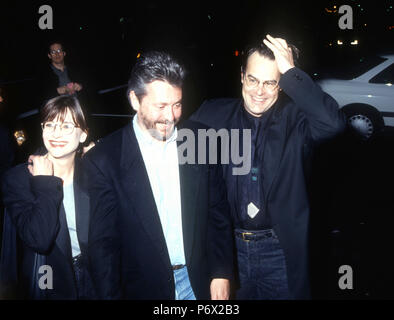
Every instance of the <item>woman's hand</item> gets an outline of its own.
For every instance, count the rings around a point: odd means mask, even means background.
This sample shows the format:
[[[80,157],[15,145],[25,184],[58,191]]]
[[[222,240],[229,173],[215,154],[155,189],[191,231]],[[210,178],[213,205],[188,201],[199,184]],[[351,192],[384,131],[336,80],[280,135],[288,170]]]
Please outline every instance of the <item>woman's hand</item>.
[[[28,161],[28,169],[30,173],[34,176],[42,175],[51,176],[54,174],[53,163],[48,158],[48,154],[47,154],[43,156],[38,156],[30,155]]]

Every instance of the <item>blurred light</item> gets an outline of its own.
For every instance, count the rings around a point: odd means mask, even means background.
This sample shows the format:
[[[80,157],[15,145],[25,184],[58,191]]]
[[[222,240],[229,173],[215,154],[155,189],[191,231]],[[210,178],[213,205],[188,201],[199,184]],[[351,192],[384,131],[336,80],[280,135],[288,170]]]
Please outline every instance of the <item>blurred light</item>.
[[[208,19],[211,20],[213,18],[209,15],[208,14]]]
[[[337,40],[337,44],[339,45],[343,45],[343,42],[341,40]]]
[[[329,46],[332,46],[332,43],[329,43]]]
[[[367,24],[364,24],[364,26],[367,26]]]
[[[236,49],[234,53],[235,55],[236,56],[238,57],[239,55],[239,51],[237,50]]]
[[[141,53],[138,53],[137,55],[137,59],[139,59],[141,55]]]
[[[336,5],[334,5],[333,8],[336,9]]]
[[[358,45],[358,40],[355,40],[351,42],[351,45]]]
[[[392,86],[392,83],[387,83],[386,85],[388,86]]]
[[[120,20],[120,22],[123,22],[124,21],[124,17],[121,17]]]
[[[18,130],[20,131],[15,131],[14,136],[19,147],[20,146],[26,141],[26,136],[24,131],[22,130]]]
[[[367,97],[371,98],[373,96],[369,94]]]

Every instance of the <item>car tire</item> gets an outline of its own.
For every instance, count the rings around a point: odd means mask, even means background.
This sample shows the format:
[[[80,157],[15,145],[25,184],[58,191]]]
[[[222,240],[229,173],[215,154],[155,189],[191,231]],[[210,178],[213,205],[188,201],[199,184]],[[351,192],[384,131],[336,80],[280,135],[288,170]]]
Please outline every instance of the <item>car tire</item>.
[[[359,104],[355,104],[351,105],[347,105],[342,109],[345,114],[347,118],[347,122],[349,130],[355,135],[359,138],[363,140],[369,140],[376,136],[384,127],[384,121],[382,116],[378,110],[372,106]]]

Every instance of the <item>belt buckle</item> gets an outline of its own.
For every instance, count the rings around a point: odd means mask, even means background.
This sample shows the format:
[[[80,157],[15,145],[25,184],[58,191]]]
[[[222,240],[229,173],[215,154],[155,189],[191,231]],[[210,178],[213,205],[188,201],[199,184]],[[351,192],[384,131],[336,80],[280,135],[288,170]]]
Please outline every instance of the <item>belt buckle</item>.
[[[242,237],[243,241],[249,242],[250,240],[245,239],[245,235],[251,235],[254,233],[250,232],[242,232]]]

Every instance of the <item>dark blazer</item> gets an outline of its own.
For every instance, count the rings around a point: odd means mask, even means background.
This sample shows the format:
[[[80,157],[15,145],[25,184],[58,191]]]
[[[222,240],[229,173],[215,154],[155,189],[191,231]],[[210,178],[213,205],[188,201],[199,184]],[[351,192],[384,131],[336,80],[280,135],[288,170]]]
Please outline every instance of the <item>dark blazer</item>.
[[[36,100],[37,106],[41,106],[45,104],[48,100],[53,98],[59,96],[57,89],[59,86],[59,80],[57,76],[52,69],[50,64],[46,64],[37,69],[37,77],[35,85],[36,89]],[[84,87],[82,93],[85,89],[84,82],[81,76],[78,72],[78,68],[74,68],[70,66],[66,65],[67,71],[69,77],[71,82],[76,82],[82,84]]]
[[[282,75],[279,84],[284,92],[279,93],[279,100],[273,107],[274,111],[267,128],[266,146],[264,152],[263,177],[263,185],[265,192],[265,210],[269,212],[273,223],[273,227],[278,236],[286,257],[289,286],[291,292],[296,299],[308,298],[310,294],[309,285],[308,254],[308,244],[309,204],[306,179],[313,147],[320,142],[333,137],[345,129],[345,118],[334,99],[325,93],[312,80],[308,75],[298,68],[294,68]],[[192,120],[200,122],[217,130],[222,128],[233,129],[239,128],[239,120],[243,106],[243,101],[239,99],[218,99],[206,101],[191,117]],[[235,186],[227,183],[227,191],[233,219],[235,226],[238,222],[235,213],[236,202]],[[224,166],[223,170],[225,179],[229,174],[228,166]]]
[[[93,279],[97,287],[100,298],[107,299],[145,299],[154,300],[159,299],[168,300],[175,299],[175,290],[173,272],[158,212],[140,149],[131,123],[109,136],[85,155],[85,167],[90,181],[91,219],[89,234],[89,254]],[[221,175],[217,170],[218,166],[191,164],[179,165],[184,249],[191,285],[197,299],[210,299],[209,285],[212,278],[232,278],[233,261],[232,232],[229,216],[229,208],[226,200],[225,187],[221,180]],[[196,133],[196,123],[188,122],[184,124]]]
[[[35,259],[35,252],[43,255],[47,265],[51,266],[53,271],[53,289],[44,291],[44,299],[77,299],[77,292],[73,267],[71,245],[64,208],[62,203],[63,197],[62,179],[52,176],[32,176],[29,172],[25,163],[11,169],[5,173],[2,183],[4,204],[8,215],[16,228],[16,233],[20,242],[20,252],[13,252],[18,255],[17,259],[18,263],[18,286],[22,298],[31,298],[28,294],[32,278],[32,272]],[[86,255],[88,240],[89,212],[89,197],[85,190],[86,181],[80,169],[80,162],[76,161],[74,177],[74,185],[75,207],[77,234],[82,255]],[[11,243],[5,246],[14,246]]]

